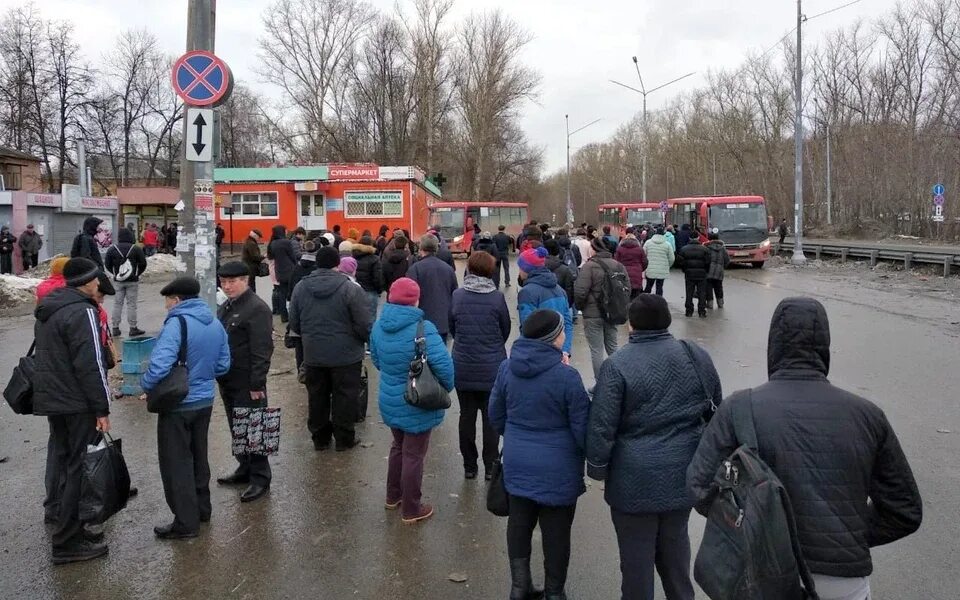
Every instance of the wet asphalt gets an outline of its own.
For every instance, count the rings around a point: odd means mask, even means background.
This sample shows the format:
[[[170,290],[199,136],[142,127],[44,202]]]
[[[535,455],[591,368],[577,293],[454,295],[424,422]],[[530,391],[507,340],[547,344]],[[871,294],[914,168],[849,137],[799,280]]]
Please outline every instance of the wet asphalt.
[[[155,419],[136,398],[122,398],[113,404],[113,432],[123,439],[126,458],[139,495],[105,527],[111,554],[105,559],[55,568],[50,562],[49,528],[42,523],[43,473],[47,427],[44,419],[14,415],[4,403],[0,410],[0,573],[0,598],[58,598],[110,600],[132,598],[492,599],[508,597],[509,575],[505,541],[506,520],[492,516],[484,508],[485,482],[464,480],[457,444],[457,402],[432,437],[424,478],[424,499],[436,507],[436,516],[417,526],[402,526],[397,513],[383,510],[389,431],[379,420],[375,399],[377,375],[371,364],[371,416],[358,429],[363,445],[347,453],[314,452],[306,427],[306,391],[294,381],[292,354],[278,341],[268,388],[272,403],[283,407],[281,453],[272,459],[274,486],[265,500],[241,505],[237,489],[212,485],[213,517],[196,539],[184,542],[157,541],[151,527],[170,521],[157,468]],[[874,551],[873,594],[880,599],[951,599],[960,597],[955,565],[960,548],[957,508],[960,492],[960,352],[960,307],[919,287],[867,288],[860,281],[810,271],[737,269],[728,272],[725,307],[704,320],[683,318],[682,276],[675,271],[664,289],[674,315],[673,335],[696,340],[711,352],[727,393],[765,381],[767,329],[775,305],[786,296],[811,295],[824,301],[831,319],[833,343],[832,382],[878,403],[886,411],[911,462],[925,502],[924,526],[912,537]],[[620,578],[616,540],[600,483],[593,481],[578,505],[567,591],[571,599],[618,599]],[[33,336],[31,317],[0,320],[0,370],[4,379]],[[223,405],[217,405],[210,428],[210,461],[214,478],[233,469]],[[156,332],[164,315],[159,284],[145,284],[141,292],[140,327]],[[586,344],[578,327],[573,358],[588,385],[593,379]],[[690,526],[694,552],[699,543],[704,521],[694,514]],[[543,582],[538,532],[534,540],[535,581]],[[507,290],[508,304],[516,307],[516,289]],[[260,295],[268,296],[264,279]]]

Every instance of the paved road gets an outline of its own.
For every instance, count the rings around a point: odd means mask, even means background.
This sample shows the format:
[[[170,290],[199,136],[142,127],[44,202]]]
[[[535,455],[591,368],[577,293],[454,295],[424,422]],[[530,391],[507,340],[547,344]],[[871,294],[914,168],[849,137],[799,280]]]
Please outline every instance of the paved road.
[[[425,498],[437,506],[436,517],[418,527],[402,527],[396,514],[382,511],[389,433],[374,414],[360,430],[367,447],[348,453],[314,453],[305,427],[305,393],[287,373],[270,378],[271,398],[285,408],[282,454],[274,460],[274,488],[267,500],[242,506],[234,490],[213,486],[214,517],[199,538],[186,543],[156,542],[150,528],[169,520],[156,465],[155,418],[130,398],[114,403],[113,423],[124,444],[139,496],[108,525],[109,559],[55,568],[49,562],[48,530],[42,523],[42,475],[46,427],[42,419],[15,417],[5,405],[0,409],[0,457],[10,457],[0,465],[0,573],[0,598],[60,598],[106,600],[133,598],[188,598],[447,599],[483,600],[506,597],[509,576],[505,548],[505,522],[483,510],[484,483],[462,480],[454,407],[432,441],[424,483]],[[872,580],[877,599],[949,599],[960,597],[954,562],[960,553],[960,528],[956,519],[960,477],[960,411],[955,390],[960,389],[959,306],[903,291],[875,291],[848,280],[807,271],[733,269],[727,277],[727,308],[703,320],[682,317],[682,283],[676,273],[665,288],[674,313],[673,334],[698,340],[713,354],[726,392],[764,382],[767,327],[774,306],[784,297],[808,293],[824,300],[833,323],[833,382],[873,399],[886,410],[913,465],[927,507],[924,524],[918,535],[874,552],[876,570]],[[594,483],[578,505],[568,590],[573,600],[618,598],[619,572],[615,538],[600,484]],[[0,373],[8,373],[18,353],[30,344],[31,321],[26,318],[0,320]],[[225,417],[218,407],[211,426],[211,465],[215,475],[231,468]],[[142,293],[143,325],[160,322],[161,304],[155,284]],[[574,361],[589,384],[592,378],[582,333],[577,338]],[[274,361],[281,370],[293,365],[291,353],[281,348]],[[690,523],[695,545],[699,543],[703,521],[696,515]],[[454,571],[469,576],[466,584],[447,581]]]

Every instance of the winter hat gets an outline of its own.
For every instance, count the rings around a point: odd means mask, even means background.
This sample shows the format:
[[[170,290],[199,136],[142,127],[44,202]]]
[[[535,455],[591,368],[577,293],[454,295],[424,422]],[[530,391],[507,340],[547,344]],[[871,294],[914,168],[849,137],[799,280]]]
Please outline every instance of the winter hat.
[[[344,240],[339,246],[339,253],[348,253],[352,252],[353,247],[353,243],[349,240]]]
[[[228,278],[249,277],[250,271],[245,263],[238,261],[231,261],[222,265],[219,270],[219,276],[222,278]]]
[[[667,330],[673,321],[667,301],[660,296],[652,294],[640,294],[630,305],[628,311],[630,325],[633,330],[652,331]]]
[[[163,297],[174,296],[182,298],[190,298],[199,296],[200,290],[200,284],[196,278],[188,276],[181,276],[176,278],[162,289],[160,293]]]
[[[106,296],[112,296],[116,294],[116,291],[110,280],[109,276],[101,271],[98,275],[98,292]]]
[[[594,238],[591,242],[591,248],[596,252],[610,252],[610,249],[601,238]]]
[[[360,244],[364,245],[371,246],[373,245],[373,241],[372,237],[368,235],[365,235],[360,238]]]
[[[420,298],[420,287],[416,281],[406,277],[403,277],[396,280],[390,288],[388,296],[388,302],[393,304],[411,306],[417,304]]]
[[[541,268],[545,266],[545,259],[548,255],[547,248],[542,247],[533,248],[523,251],[518,258],[518,266],[521,271],[528,273],[537,268]]]
[[[360,233],[358,229],[354,228],[350,228],[348,231],[348,239],[355,241],[359,241],[360,237]]]
[[[60,256],[53,259],[50,264],[51,270],[51,275],[63,275],[64,268],[67,263],[70,259],[68,257]]]
[[[344,274],[353,277],[355,276],[357,271],[358,265],[356,259],[349,257],[344,257],[340,259],[339,267],[339,271]]]
[[[315,241],[311,240],[308,240],[303,243],[302,247],[304,255],[311,255],[308,259],[313,259],[313,255],[317,249],[317,245]]]
[[[336,238],[335,237],[332,233],[328,232],[324,233],[322,237],[327,241],[327,245],[328,245],[332,246],[335,242]]]
[[[68,260],[63,269],[63,273],[67,286],[74,288],[83,286],[97,278],[100,270],[97,264],[87,258],[77,257]]]
[[[317,267],[323,269],[333,269],[340,265],[341,261],[339,253],[331,247],[325,246],[317,251],[316,258]]]
[[[539,309],[530,314],[523,323],[521,330],[523,337],[549,343],[553,342],[563,331],[564,327],[564,320],[560,313],[556,311],[548,309]]]

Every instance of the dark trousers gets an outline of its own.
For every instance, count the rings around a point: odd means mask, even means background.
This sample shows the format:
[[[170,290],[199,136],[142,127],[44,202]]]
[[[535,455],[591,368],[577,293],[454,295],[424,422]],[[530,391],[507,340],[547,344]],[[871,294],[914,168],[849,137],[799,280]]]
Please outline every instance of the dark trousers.
[[[358,415],[358,400],[361,384],[361,362],[349,365],[337,367],[321,367],[306,365],[306,385],[308,393],[308,427],[315,445],[325,446],[329,443],[332,435],[338,445],[353,445],[355,438],[354,425]]]
[[[209,520],[212,511],[209,491],[210,471],[208,460],[208,432],[212,409],[208,407],[197,410],[159,413],[157,424],[158,455],[160,472],[167,504],[174,515],[174,530],[185,532],[194,532],[198,530],[201,520]]]
[[[48,418],[53,438],[54,452],[62,481],[59,492],[59,506],[57,516],[57,525],[52,537],[53,549],[66,548],[81,542],[83,538],[82,525],[79,519],[79,505],[82,476],[82,465],[86,452],[87,445],[97,443],[96,417],[90,413],[49,416]]]
[[[252,274],[248,277],[248,281],[250,289],[254,291],[256,294],[256,278],[257,280],[256,273]]]
[[[0,254],[0,274],[13,274],[13,258],[12,254]]]
[[[644,293],[644,291],[642,287],[637,287],[639,288],[632,288],[631,291],[631,297],[630,295],[631,301],[632,301],[642,293]]]
[[[49,432],[47,448],[47,458],[45,472],[45,486],[46,496],[43,504],[44,508],[45,520],[50,520],[54,521],[58,520],[61,490],[63,485],[64,473],[60,466],[56,452],[56,445],[54,437],[53,423],[48,423],[49,427]]]
[[[493,462],[499,454],[499,436],[490,424],[487,412],[490,395],[490,391],[466,391],[456,390],[460,405],[459,432],[459,444],[465,471],[472,472],[477,472],[477,462],[479,455],[476,440],[476,429],[477,413],[480,413],[482,428],[482,457],[485,471],[489,472]]]
[[[706,311],[706,287],[705,280],[693,280],[686,277],[685,282],[686,289],[685,310],[687,315],[691,315],[694,310],[694,297],[696,297],[698,302],[697,307],[697,312],[704,315]]]
[[[23,266],[24,270],[30,269],[38,266],[38,254],[23,253],[22,257],[23,261]]]
[[[663,287],[665,280],[663,279],[654,279],[646,278],[646,284],[644,290],[645,293],[650,293],[656,285],[656,295],[663,296]]]
[[[708,279],[705,281],[706,295],[706,302],[713,302],[714,297],[718,300],[724,300],[723,284],[723,280],[713,279]]]
[[[654,566],[659,575],[667,600],[693,600],[695,596],[690,577],[691,550],[688,529],[690,509],[660,513],[634,514],[623,513],[610,509],[618,540],[622,578],[622,600],[654,600]]]
[[[249,387],[236,384],[232,382],[226,384],[220,383],[220,390],[232,437],[233,421],[233,408],[253,408],[266,407],[268,403],[267,399],[257,400],[251,400]],[[272,479],[272,474],[267,455],[248,454],[235,457],[238,462],[237,473],[248,477],[250,484],[268,487]]]
[[[501,272],[503,277],[502,280],[506,287],[510,285],[510,263],[509,256],[498,258],[496,268],[496,275],[494,278],[494,282],[497,288],[499,288],[501,279]]]
[[[508,555],[511,560],[521,558],[528,559],[531,555],[531,538],[538,521],[541,529],[544,559],[545,585],[546,593],[558,593],[564,590],[571,549],[571,530],[576,510],[576,504],[558,507],[541,505],[529,499],[511,495],[509,502],[509,514],[507,528]]]
[[[392,427],[393,442],[389,453],[387,481],[387,502],[392,504],[398,500],[402,501],[402,514],[404,518],[412,518],[418,516],[421,510],[422,484],[425,457],[429,447],[430,431],[417,434],[407,433]]]

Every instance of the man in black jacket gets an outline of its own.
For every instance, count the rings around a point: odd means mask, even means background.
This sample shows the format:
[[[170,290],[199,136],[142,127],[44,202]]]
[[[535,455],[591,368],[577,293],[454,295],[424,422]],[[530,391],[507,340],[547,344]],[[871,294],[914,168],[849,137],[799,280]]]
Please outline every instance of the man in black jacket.
[[[94,297],[98,290],[100,269],[97,264],[87,259],[73,258],[64,267],[65,287],[53,291],[40,302],[36,310],[35,341],[34,414],[47,417],[50,425],[55,463],[60,470],[59,507],[52,539],[54,564],[61,564],[92,559],[108,554],[107,546],[87,540],[78,514],[83,460],[88,444],[97,444],[97,431],[109,432],[110,395],[104,356],[108,350],[102,344],[97,304]]]
[[[147,267],[146,257],[143,250],[135,244],[135,237],[133,232],[126,228],[121,228],[118,233],[118,243],[110,247],[106,253],[105,262],[106,271],[113,275],[115,294],[112,315],[112,337],[118,337],[122,335],[120,325],[124,304],[128,306],[129,337],[136,337],[146,333],[137,327],[139,281],[140,277]]]
[[[288,312],[286,300],[290,295],[290,278],[300,258],[292,241],[287,238],[285,226],[279,225],[273,227],[272,232],[273,236],[267,248],[267,258],[274,262],[274,272],[277,282],[277,292],[278,308],[282,323],[288,322]]]
[[[692,236],[682,249],[678,245],[677,258],[685,276],[686,293],[685,308],[686,317],[692,317],[694,308],[693,298],[697,297],[697,312],[701,318],[706,318],[706,280],[712,258],[710,250],[703,246],[696,236]]]
[[[549,254],[545,262],[545,267],[556,275],[558,285],[566,292],[569,305],[573,310],[575,295],[574,284],[576,279],[573,273],[568,266],[563,263],[561,259],[561,247],[557,239],[549,239],[544,242],[544,246],[547,250]]]
[[[502,273],[505,287],[510,287],[510,260],[509,255],[510,251],[516,248],[514,239],[505,232],[506,227],[503,225],[498,225],[498,233],[492,237],[498,252],[496,256],[497,260],[497,264],[494,278],[494,282],[499,288],[500,278]]]
[[[317,270],[299,283],[292,298],[290,310],[290,332],[301,337],[303,348],[303,359],[309,406],[308,426],[315,449],[321,451],[329,449],[332,437],[336,441],[336,451],[347,451],[360,443],[354,428],[359,406],[358,401],[361,385],[361,369],[365,347],[373,323],[367,299],[362,289],[337,270],[340,263],[339,253],[332,248],[324,247],[316,253]]]
[[[258,408],[267,406],[266,383],[274,347],[272,314],[269,306],[250,289],[248,281],[249,271],[243,262],[230,262],[223,265],[220,270],[221,288],[228,299],[219,310],[217,315],[227,332],[231,355],[231,367],[229,373],[217,379],[232,433],[233,408]],[[258,499],[269,491],[272,475],[267,456],[251,454],[237,457],[239,465],[233,474],[217,479],[218,483],[224,485],[249,484],[240,496],[241,502],[250,502]]]
[[[722,461],[740,444],[733,427],[733,410],[738,403],[751,402],[760,457],[773,469],[787,490],[795,514],[801,549],[822,598],[869,598],[869,576],[873,570],[870,549],[902,538],[918,530],[922,519],[921,498],[910,467],[893,430],[883,411],[872,402],[833,386],[827,379],[830,362],[830,332],[826,311],[818,301],[808,298],[787,298],[776,308],[771,322],[767,353],[769,382],[751,390],[736,393],[723,402],[704,435],[687,472],[687,484],[700,512],[706,515],[717,491],[711,483]]]
[[[426,319],[434,323],[441,337],[446,342],[449,330],[449,316],[453,291],[459,288],[455,269],[438,256],[439,242],[437,237],[427,234],[421,238],[419,258],[407,271],[407,277],[417,282],[421,289],[420,308],[424,311]]]
[[[365,235],[360,238],[360,243],[352,245],[352,256],[357,262],[356,281],[366,293],[372,322],[376,320],[380,295],[384,290],[383,276],[380,258],[378,257],[371,237]]]
[[[13,254],[17,238],[12,235],[8,226],[4,225],[0,230],[0,274],[13,274]]]
[[[83,257],[94,262],[104,271],[103,259],[100,253],[98,245],[95,238],[97,234],[97,230],[103,220],[96,217],[89,217],[84,220],[82,227],[82,231],[74,238],[70,254],[71,258]]]

